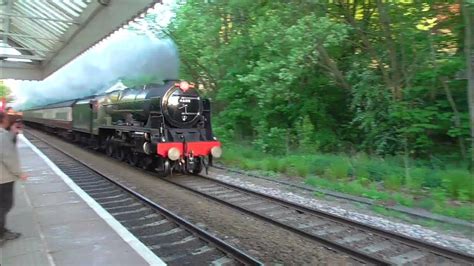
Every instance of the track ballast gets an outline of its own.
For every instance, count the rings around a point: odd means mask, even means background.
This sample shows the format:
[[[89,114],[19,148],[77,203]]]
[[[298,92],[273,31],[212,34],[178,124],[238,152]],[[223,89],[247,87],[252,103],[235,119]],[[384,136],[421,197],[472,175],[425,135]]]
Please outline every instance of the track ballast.
[[[401,265],[405,264],[416,265],[430,265],[434,264],[451,265],[474,265],[474,256],[419,240],[354,221],[328,213],[303,206],[261,193],[203,176],[175,175],[163,179],[178,186],[238,210],[286,229],[292,232],[313,240],[341,253],[347,254],[355,260],[363,263],[381,265]]]
[[[26,137],[80,187],[152,251],[169,265],[181,265],[185,264],[202,265],[261,265],[261,263],[248,255],[187,221],[129,188],[115,181],[109,177],[87,166],[79,160],[53,147],[39,137],[25,132]]]
[[[374,227],[325,212],[309,208],[265,194],[203,176],[173,176],[165,180],[211,199],[282,227],[286,229],[319,242],[331,248],[350,255],[354,258],[368,263],[381,264],[392,264],[401,265],[406,264],[429,265],[474,265],[474,257],[470,255],[405,236]]]

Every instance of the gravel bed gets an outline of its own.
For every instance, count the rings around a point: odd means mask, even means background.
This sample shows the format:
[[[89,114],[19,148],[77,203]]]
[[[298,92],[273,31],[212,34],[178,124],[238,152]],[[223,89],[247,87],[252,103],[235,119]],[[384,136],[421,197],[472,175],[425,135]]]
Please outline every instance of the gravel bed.
[[[222,171],[211,171],[209,177],[265,194],[280,198],[308,207],[328,212],[329,213],[383,229],[432,243],[442,246],[462,251],[474,255],[474,232],[464,238],[456,236],[440,233],[416,224],[409,224],[391,221],[386,218],[379,217],[366,214],[359,212],[354,208],[350,208],[346,205],[341,207],[330,204],[326,201],[317,199],[313,197],[303,196],[296,192],[284,191],[276,186],[279,185],[272,185],[271,182],[266,182],[265,185],[248,181],[235,174],[230,174],[216,173]]]
[[[100,171],[153,201],[172,211],[203,229],[253,256],[267,265],[360,265],[345,254],[338,253],[314,242],[298,235],[290,234],[285,230],[212,201],[168,183],[153,175],[107,157],[76,146],[54,137],[35,131],[33,133],[42,137],[52,144],[84,161],[93,168]]]

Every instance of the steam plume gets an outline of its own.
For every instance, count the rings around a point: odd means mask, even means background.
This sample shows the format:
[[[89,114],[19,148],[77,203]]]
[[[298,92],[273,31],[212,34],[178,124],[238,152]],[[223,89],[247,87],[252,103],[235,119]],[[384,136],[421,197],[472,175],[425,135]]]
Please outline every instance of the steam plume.
[[[170,40],[161,40],[123,30],[118,34],[111,36],[107,42],[99,45],[76,59],[43,81],[25,81],[21,83],[17,95],[24,100],[26,106],[38,106],[60,101],[84,97],[96,94],[106,90],[110,84],[122,78],[133,79],[139,78],[144,76],[155,77],[155,80],[174,79],[178,78],[179,60],[177,49],[174,43]]]

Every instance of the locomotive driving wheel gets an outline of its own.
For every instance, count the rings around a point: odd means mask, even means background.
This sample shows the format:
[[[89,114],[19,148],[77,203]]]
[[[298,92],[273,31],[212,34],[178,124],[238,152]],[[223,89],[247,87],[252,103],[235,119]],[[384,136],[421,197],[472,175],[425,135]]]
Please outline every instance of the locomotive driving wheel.
[[[154,165],[155,161],[154,158],[153,158],[149,156],[144,156],[141,160],[140,165],[143,170],[150,170],[154,169]]]
[[[115,148],[113,142],[113,137],[109,136],[110,137],[107,137],[105,145],[106,147],[105,146],[106,153],[109,157],[113,157],[115,152]]]
[[[128,148],[124,147],[120,147],[117,152],[117,159],[121,161],[125,161],[127,158],[127,156],[130,152]]]
[[[130,152],[128,158],[128,163],[133,166],[138,166],[140,159],[140,157],[138,153],[136,152]]]

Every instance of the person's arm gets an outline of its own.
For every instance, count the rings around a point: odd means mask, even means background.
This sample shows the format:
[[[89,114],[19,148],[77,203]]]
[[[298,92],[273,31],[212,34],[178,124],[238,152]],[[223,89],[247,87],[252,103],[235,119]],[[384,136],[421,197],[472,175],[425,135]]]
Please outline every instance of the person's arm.
[[[4,167],[9,172],[17,177],[21,177],[21,169],[16,145],[13,142],[15,135],[10,132],[2,132],[0,135],[1,161]]]

